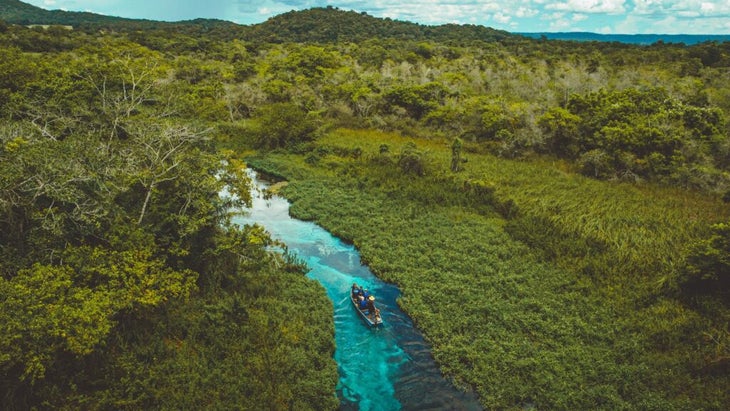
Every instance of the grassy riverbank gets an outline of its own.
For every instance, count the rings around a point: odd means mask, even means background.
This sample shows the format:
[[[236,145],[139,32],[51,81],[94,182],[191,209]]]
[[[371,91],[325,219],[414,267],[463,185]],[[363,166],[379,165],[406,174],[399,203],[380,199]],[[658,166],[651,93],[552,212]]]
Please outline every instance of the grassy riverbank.
[[[718,409],[728,406],[727,373],[718,372],[706,363],[718,346],[706,337],[727,324],[727,313],[721,309],[697,309],[675,298],[677,270],[685,244],[701,235],[710,223],[728,219],[727,211],[714,199],[675,190],[594,181],[570,173],[561,164],[543,161],[520,162],[501,159],[465,149],[463,172],[448,172],[452,151],[443,141],[410,140],[393,134],[338,129],[296,155],[274,154],[250,160],[255,166],[287,177],[292,183],[283,191],[293,202],[292,212],[299,218],[314,220],[338,236],[354,242],[373,271],[385,280],[397,283],[404,294],[400,302],[433,345],[434,355],[444,371],[462,385],[476,390],[486,408],[535,406],[545,409]],[[406,155],[416,162],[414,167],[403,167]]]

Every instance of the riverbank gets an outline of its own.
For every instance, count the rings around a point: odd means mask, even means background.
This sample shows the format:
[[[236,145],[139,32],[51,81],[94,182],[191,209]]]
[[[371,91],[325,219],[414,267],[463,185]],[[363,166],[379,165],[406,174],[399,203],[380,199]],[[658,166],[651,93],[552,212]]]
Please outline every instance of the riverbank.
[[[358,251],[350,244],[346,244],[313,223],[289,217],[289,203],[283,198],[271,194],[272,187],[282,187],[281,183],[270,184],[258,178],[253,174],[252,207],[234,220],[238,224],[258,224],[270,232],[273,238],[286,244],[286,251],[307,265],[307,276],[323,286],[333,304],[336,348],[334,357],[338,364],[339,380],[337,391],[342,409],[375,410],[445,409],[476,410],[482,409],[474,396],[457,390],[449,381],[444,379],[434,362],[430,349],[407,315],[400,310],[396,302],[400,294],[397,288],[378,279],[361,262]],[[352,283],[356,283],[371,291],[376,297],[376,304],[381,310],[385,324],[377,329],[369,329],[357,315],[348,298]]]
[[[440,369],[464,386],[476,389],[485,408],[529,407],[567,409],[701,408],[711,404],[721,407],[729,400],[723,390],[728,375],[708,380],[697,374],[695,361],[712,348],[701,341],[701,330],[710,329],[722,319],[710,318],[656,289],[656,279],[669,274],[660,268],[679,256],[680,245],[696,235],[699,224],[724,216],[712,200],[668,190],[595,182],[544,164],[512,162],[472,153],[459,179],[445,176],[450,152],[443,143],[419,140],[416,147],[429,155],[425,178],[402,172],[394,158],[410,139],[382,133],[343,131],[330,134],[317,142],[319,161],[307,163],[303,156],[277,154],[255,161],[258,167],[270,168],[291,178],[285,194],[293,203],[292,214],[316,222],[358,247],[369,266],[380,278],[398,284],[403,294],[399,302],[432,344]],[[479,199],[457,180],[479,181],[485,191]],[[620,226],[626,213],[641,225]],[[382,145],[389,146],[393,157],[382,156]],[[688,359],[686,345],[698,346]],[[645,226],[654,226],[651,237],[646,235]],[[356,150],[364,153],[358,157],[346,155]]]

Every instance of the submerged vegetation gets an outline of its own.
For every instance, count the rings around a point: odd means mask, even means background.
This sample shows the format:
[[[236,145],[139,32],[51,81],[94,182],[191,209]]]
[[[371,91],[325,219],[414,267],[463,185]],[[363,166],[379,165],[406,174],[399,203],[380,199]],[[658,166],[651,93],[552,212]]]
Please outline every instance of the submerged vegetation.
[[[730,407],[729,219],[730,179],[730,43],[632,45],[534,40],[473,26],[427,27],[328,8],[286,14],[251,28],[207,21],[179,24],[88,21],[71,29],[0,25],[0,408],[121,409],[157,408],[336,409],[332,311],[322,288],[303,277],[304,268],[288,257],[268,251],[271,239],[258,227],[232,227],[228,216],[235,201],[217,196],[225,184],[247,199],[242,160],[291,181],[283,190],[298,218],[313,220],[357,246],[375,274],[402,287],[401,304],[425,335],[443,372],[464,388],[474,390],[489,409],[726,409]],[[291,289],[306,290],[317,313],[302,311],[290,298]]]

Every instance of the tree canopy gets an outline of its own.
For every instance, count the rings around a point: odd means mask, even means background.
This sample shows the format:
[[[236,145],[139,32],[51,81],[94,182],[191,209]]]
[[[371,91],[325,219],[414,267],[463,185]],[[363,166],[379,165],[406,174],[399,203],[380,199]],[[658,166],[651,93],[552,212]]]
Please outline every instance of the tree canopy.
[[[403,287],[402,304],[429,341],[444,374],[474,391],[489,408],[626,409],[728,409],[727,254],[730,151],[730,43],[632,45],[536,40],[477,26],[426,26],[329,8],[286,13],[254,27],[209,20],[174,23],[132,21],[93,15],[43,11],[16,1],[4,0],[0,7],[0,126],[0,409],[115,409],[244,408],[336,409],[332,306],[321,288],[302,275],[307,269],[290,256],[269,251],[275,243],[259,226],[234,227],[230,213],[249,199],[243,158],[293,181],[286,193],[295,203],[293,210],[357,245],[376,274]],[[313,297],[314,314],[298,309],[286,284]],[[225,186],[238,196],[219,196]]]

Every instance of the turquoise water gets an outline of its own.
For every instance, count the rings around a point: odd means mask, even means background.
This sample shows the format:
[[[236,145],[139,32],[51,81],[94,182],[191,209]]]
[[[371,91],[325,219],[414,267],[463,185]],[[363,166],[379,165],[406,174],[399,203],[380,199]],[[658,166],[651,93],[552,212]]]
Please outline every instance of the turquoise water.
[[[398,289],[379,280],[361,263],[359,254],[353,246],[344,243],[315,224],[289,218],[289,203],[281,197],[263,198],[260,191],[267,186],[266,182],[255,178],[256,186],[253,193],[253,205],[246,215],[236,217],[235,222],[242,225],[257,223],[266,228],[273,238],[283,241],[290,251],[306,262],[310,270],[306,276],[321,282],[333,302],[334,310],[336,348],[334,357],[338,364],[339,378],[337,393],[343,410],[481,410],[473,395],[460,392],[442,377],[432,358],[429,348],[410,320],[397,306]],[[376,304],[381,310],[384,326],[370,329],[357,314],[348,297],[350,288],[353,282],[371,290],[376,296]]]

